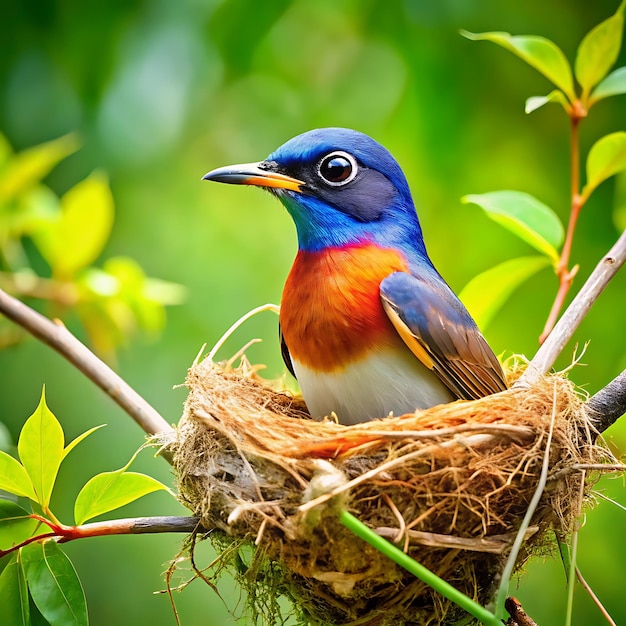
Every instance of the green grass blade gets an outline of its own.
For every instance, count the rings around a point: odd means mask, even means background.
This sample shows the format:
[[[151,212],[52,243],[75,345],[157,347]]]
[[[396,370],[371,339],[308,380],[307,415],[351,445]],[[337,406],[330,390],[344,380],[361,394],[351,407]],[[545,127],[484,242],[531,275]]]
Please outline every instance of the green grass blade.
[[[356,535],[367,542],[396,563],[430,586],[442,595],[455,603],[484,624],[488,626],[502,626],[502,622],[493,614],[485,608],[455,588],[376,533],[347,511],[342,511],[339,518],[341,523]]]

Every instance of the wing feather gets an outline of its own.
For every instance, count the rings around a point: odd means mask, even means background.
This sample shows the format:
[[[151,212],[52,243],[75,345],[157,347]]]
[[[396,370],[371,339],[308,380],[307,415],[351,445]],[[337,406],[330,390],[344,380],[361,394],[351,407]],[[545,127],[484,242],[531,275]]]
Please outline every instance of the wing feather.
[[[294,378],[297,378],[295,373],[290,354],[287,344],[286,344],[280,323],[279,324],[278,328],[281,351],[281,355],[285,364],[287,368]]]
[[[382,280],[380,290],[383,307],[397,332],[416,357],[427,367],[436,373],[445,385],[461,399],[476,399],[507,389],[506,382],[499,362],[466,309],[446,284],[437,274],[429,275],[427,281],[405,272],[397,272]]]

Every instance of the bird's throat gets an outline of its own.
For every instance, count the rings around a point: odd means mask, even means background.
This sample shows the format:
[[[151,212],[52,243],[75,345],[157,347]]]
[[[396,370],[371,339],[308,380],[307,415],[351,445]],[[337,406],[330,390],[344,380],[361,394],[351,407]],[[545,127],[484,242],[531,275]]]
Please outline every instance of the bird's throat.
[[[379,291],[380,281],[393,272],[407,270],[407,264],[400,252],[368,243],[347,246],[325,248],[319,251],[299,251],[284,288],[280,318],[283,335],[292,358],[317,371],[328,372],[340,370],[364,357],[373,350],[382,350],[402,343],[382,308]]]

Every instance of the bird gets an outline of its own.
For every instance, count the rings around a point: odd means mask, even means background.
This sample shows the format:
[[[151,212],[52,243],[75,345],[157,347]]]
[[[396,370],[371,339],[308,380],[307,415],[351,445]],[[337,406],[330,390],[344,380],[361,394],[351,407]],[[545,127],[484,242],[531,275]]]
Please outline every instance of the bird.
[[[295,376],[310,414],[317,419],[334,414],[340,423],[348,425],[407,413],[460,399],[478,399],[508,388],[500,363],[463,304],[435,268],[426,251],[421,227],[406,177],[391,153],[368,135],[348,128],[317,128],[290,139],[261,162],[220,167],[203,175],[203,180],[256,186],[268,190],[280,200],[296,224],[298,251],[282,292],[279,320],[280,349],[287,368]]]

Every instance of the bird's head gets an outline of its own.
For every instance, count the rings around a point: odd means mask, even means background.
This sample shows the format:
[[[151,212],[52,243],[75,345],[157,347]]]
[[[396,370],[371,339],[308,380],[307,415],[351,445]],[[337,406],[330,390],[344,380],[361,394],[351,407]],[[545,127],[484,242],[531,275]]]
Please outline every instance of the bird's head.
[[[227,183],[253,185],[266,188],[278,196],[291,215],[296,225],[300,249],[318,250],[328,246],[341,246],[364,240],[374,241],[382,245],[407,245],[426,256],[419,223],[407,181],[401,169],[393,157],[385,148],[365,134],[353,130],[340,128],[325,128],[310,131],[294,137],[276,150],[262,162],[222,167],[208,173],[202,179]]]

